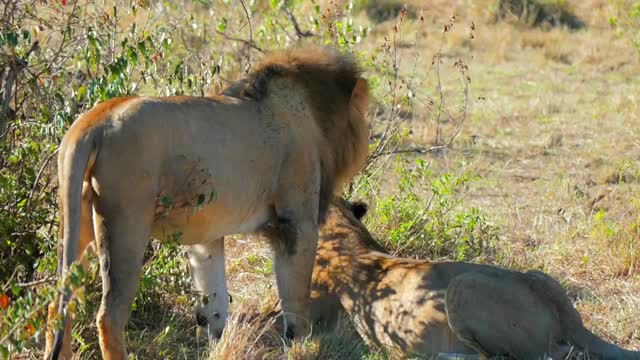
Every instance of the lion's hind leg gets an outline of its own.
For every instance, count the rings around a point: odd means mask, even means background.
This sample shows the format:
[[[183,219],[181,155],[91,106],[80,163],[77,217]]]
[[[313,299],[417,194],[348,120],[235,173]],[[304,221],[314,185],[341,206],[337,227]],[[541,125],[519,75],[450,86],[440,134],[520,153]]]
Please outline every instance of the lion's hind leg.
[[[484,355],[510,355],[520,359],[537,359],[544,355],[554,355],[563,350],[566,344],[559,343],[561,327],[554,311],[532,291],[528,284],[526,274],[495,268],[488,270],[480,270],[463,274],[453,279],[447,288],[445,300],[449,325],[455,334],[470,347]]]
[[[78,251],[76,258],[80,258],[80,263],[86,271],[89,267],[88,258],[89,253],[93,253],[95,249],[91,246],[95,239],[92,209],[92,203],[93,191],[89,181],[85,179],[82,192],[82,205],[80,231],[80,237]],[[53,350],[55,332],[53,326],[58,315],[60,298],[57,294],[49,306],[48,311],[48,322],[49,326],[46,333],[45,357]],[[65,323],[65,328],[63,338],[62,348],[59,359],[71,359],[73,355],[71,345],[71,336],[72,320],[70,317]],[[60,213],[59,240],[58,258],[62,260],[62,250],[63,228],[62,213]]]
[[[98,206],[95,214],[96,230],[96,236],[100,261],[103,292],[101,304],[97,317],[97,324],[99,332],[99,340],[103,358],[107,360],[119,360],[126,359],[127,355],[124,334],[126,325],[128,321],[132,302],[138,289],[145,248],[150,240],[150,235],[154,209],[152,201],[146,202],[138,202],[132,199],[126,205],[102,204]]]

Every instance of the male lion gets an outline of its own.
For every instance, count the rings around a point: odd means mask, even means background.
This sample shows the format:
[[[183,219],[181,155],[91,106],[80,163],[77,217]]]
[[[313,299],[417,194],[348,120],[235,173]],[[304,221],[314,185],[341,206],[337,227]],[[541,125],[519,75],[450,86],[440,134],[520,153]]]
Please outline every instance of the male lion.
[[[103,296],[97,319],[101,351],[105,359],[126,359],[124,330],[138,285],[144,252],[150,238],[175,239],[187,246],[195,288],[204,294],[202,307],[210,335],[219,336],[226,321],[228,305],[222,236],[229,234],[255,231],[267,223],[276,224],[280,237],[272,239],[278,290],[285,316],[285,333],[289,336],[305,334],[309,289],[317,241],[317,225],[323,221],[331,197],[364,166],[368,149],[368,126],[365,117],[369,102],[368,86],[351,58],[328,49],[314,47],[282,52],[268,57],[227,95],[211,97],[134,97],[113,99],[97,105],[78,119],[67,132],[60,146],[58,163],[61,207],[60,276],[64,278],[72,265],[95,235],[102,274]],[[69,321],[65,328],[47,336],[47,353],[54,358],[71,356]],[[50,318],[63,314],[71,295],[69,289],[50,308]]]
[[[481,356],[510,355],[518,359],[540,359],[546,354],[556,359],[565,359],[564,355],[573,347],[589,351],[606,359],[640,359],[640,352],[627,351],[604,341],[585,329],[580,316],[558,282],[542,272],[534,271],[523,273],[490,266],[460,262],[431,262],[394,257],[385,253],[360,221],[367,211],[366,203],[349,203],[339,199],[330,207],[325,224],[320,229],[317,255],[312,280],[311,305],[312,321],[329,326],[335,325],[340,310],[344,310],[354,321],[363,338],[374,345],[391,348],[405,355],[415,353],[434,355],[440,353],[438,358],[477,359]]]

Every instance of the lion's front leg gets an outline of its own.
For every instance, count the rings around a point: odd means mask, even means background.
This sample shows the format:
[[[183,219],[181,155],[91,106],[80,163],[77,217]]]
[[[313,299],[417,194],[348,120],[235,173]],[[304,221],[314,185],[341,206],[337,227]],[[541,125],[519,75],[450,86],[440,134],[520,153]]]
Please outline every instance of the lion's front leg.
[[[194,286],[201,293],[200,302],[196,308],[196,317],[198,325],[207,327],[210,339],[217,339],[221,337],[227,319],[229,306],[229,298],[227,290],[225,271],[224,244],[224,238],[220,238],[200,244],[190,246],[188,250],[190,267]]]
[[[304,336],[308,335],[310,329],[309,312],[309,298],[311,277],[315,258],[317,242],[317,223],[313,220],[294,220],[280,217],[278,221],[278,236],[271,239],[275,255],[275,267],[278,291],[284,316],[285,330],[285,335],[289,338]]]

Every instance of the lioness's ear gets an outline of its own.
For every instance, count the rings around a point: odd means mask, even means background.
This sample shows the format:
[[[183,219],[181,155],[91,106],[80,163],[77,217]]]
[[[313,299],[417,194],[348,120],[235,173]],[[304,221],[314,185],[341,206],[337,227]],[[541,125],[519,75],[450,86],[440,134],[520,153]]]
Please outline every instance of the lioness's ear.
[[[369,89],[367,80],[363,78],[359,78],[356,83],[352,92],[351,99],[351,105],[355,107],[363,116],[367,113],[369,106]]]
[[[356,219],[361,220],[366,214],[368,210],[368,206],[366,203],[362,202],[354,202],[350,204],[351,210],[354,215]]]

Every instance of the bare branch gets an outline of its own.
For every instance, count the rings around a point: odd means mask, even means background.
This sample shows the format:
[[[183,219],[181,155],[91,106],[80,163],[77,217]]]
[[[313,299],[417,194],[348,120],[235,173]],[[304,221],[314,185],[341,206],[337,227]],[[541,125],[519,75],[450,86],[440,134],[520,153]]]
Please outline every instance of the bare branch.
[[[32,187],[28,195],[26,205],[26,209],[28,210],[30,208],[30,204],[34,193],[40,178],[42,175],[45,169],[49,163],[58,152],[59,149],[56,149],[53,153],[49,154],[43,162],[35,179]]]
[[[408,153],[427,154],[425,153],[433,152],[449,147],[452,141],[452,138],[447,144],[428,147],[419,147],[401,148],[377,153],[370,156],[371,159],[374,159],[378,157],[395,154]]]
[[[265,50],[256,45],[251,41],[249,41],[245,39],[233,37],[228,35],[223,32],[216,30],[216,33],[224,38],[228,40],[242,43],[251,48],[262,53],[265,53]]]
[[[27,65],[27,60],[30,55],[39,48],[39,42],[35,40],[23,58],[20,58],[13,54],[12,55],[8,55],[6,60],[8,64],[9,69],[6,80],[4,84],[4,89],[1,108],[0,111],[0,133],[2,135],[1,140],[5,134],[5,128],[9,119],[14,116],[15,112],[10,106],[10,102],[13,96],[13,90],[14,84],[17,80],[19,74]]]
[[[31,287],[46,283],[53,283],[57,280],[55,276],[48,276],[48,277],[41,279],[29,282],[23,283],[19,283],[16,285],[22,288]]]
[[[293,14],[288,8],[284,7],[283,10],[285,13],[289,18],[293,25],[297,35],[299,39],[306,37],[312,37],[316,35],[313,32],[309,31],[302,31],[297,20]]]
[[[386,123],[381,130],[375,137],[379,141],[371,152],[364,169],[368,169],[374,164],[379,164],[379,159],[387,159],[394,154],[424,154],[441,150],[447,148],[451,149],[451,145],[460,133],[468,115],[469,105],[469,85],[468,66],[460,59],[455,62],[454,67],[459,70],[461,78],[463,97],[460,111],[453,110],[447,100],[441,76],[443,52],[443,45],[445,41],[445,34],[441,38],[440,45],[431,62],[431,67],[435,77],[435,97],[423,99],[414,95],[418,92],[414,89],[415,78],[410,75],[406,77],[398,73],[399,61],[396,38],[401,36],[401,20],[394,29],[390,40],[385,38],[386,44],[382,47],[389,60],[389,67],[394,70],[389,75],[388,85],[391,103],[385,119]],[[399,121],[402,119],[401,110],[397,107],[399,94],[395,91],[404,86],[411,94],[411,98],[424,105],[431,114],[435,123],[435,138],[433,146],[402,146],[397,139],[400,131]],[[442,122],[450,122],[456,125],[451,134],[443,134]],[[445,27],[445,33],[452,27],[453,17]],[[419,61],[417,56],[413,68],[415,74],[416,65]]]
[[[244,10],[249,27],[249,41],[248,39],[249,44],[253,44],[254,43],[253,38],[253,31],[251,17],[244,1],[245,0],[240,0],[240,2]]]
[[[66,25],[64,30],[62,33],[62,39],[58,48],[51,57],[47,59],[45,63],[49,64],[43,68],[37,75],[38,77],[43,74],[50,70],[58,61],[57,61],[62,53],[63,50],[68,46],[67,41],[67,35],[70,31],[71,22],[73,18],[78,7],[78,1],[75,1],[67,19]]]

